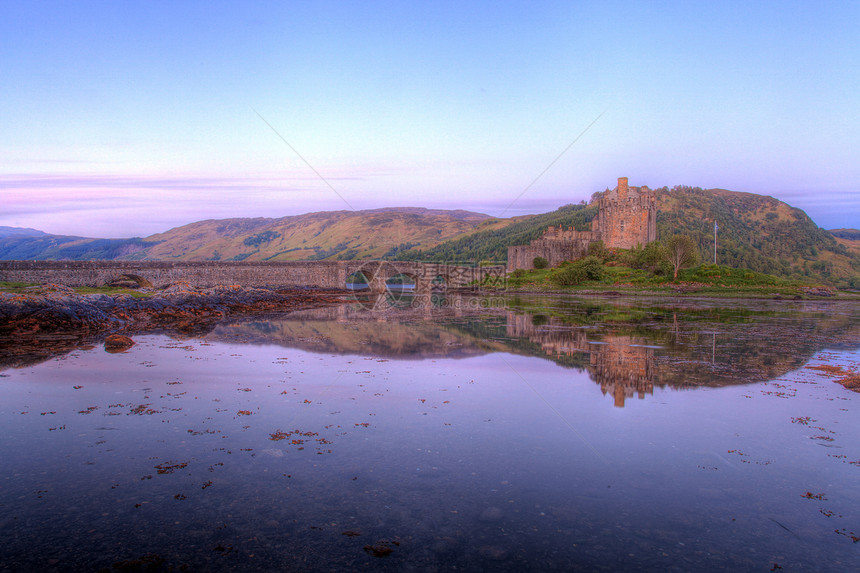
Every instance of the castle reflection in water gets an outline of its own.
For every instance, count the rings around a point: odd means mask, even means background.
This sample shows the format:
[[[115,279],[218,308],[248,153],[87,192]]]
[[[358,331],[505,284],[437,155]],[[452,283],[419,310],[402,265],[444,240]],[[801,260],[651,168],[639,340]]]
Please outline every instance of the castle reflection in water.
[[[612,395],[616,407],[624,407],[625,400],[636,396],[640,399],[653,393],[655,382],[655,360],[654,349],[648,342],[629,335],[616,335],[605,333],[596,341],[593,330],[571,328],[552,316],[544,323],[535,326],[535,315],[507,312],[507,335],[511,338],[526,338],[541,347],[549,359],[565,358],[587,357],[588,363],[586,367],[592,378],[600,387],[604,395]]]

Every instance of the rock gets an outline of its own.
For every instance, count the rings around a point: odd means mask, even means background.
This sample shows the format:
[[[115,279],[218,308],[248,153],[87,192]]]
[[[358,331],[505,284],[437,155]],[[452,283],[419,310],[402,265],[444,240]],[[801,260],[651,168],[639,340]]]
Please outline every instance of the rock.
[[[496,507],[488,507],[480,514],[479,519],[480,521],[488,523],[496,522],[501,520],[503,516],[502,510]]]
[[[161,327],[184,332],[210,330],[218,320],[232,313],[259,312],[279,312],[335,303],[337,298],[315,293],[300,294],[253,288],[249,289],[233,285],[216,287],[206,292],[194,289],[187,283],[178,283],[163,292],[140,298],[124,294],[77,294],[61,286],[46,285],[46,289],[31,293],[14,293],[0,292],[0,336],[14,337],[43,335],[47,333],[68,332],[80,336],[109,330],[138,331]],[[129,346],[127,342],[117,350],[125,350]]]
[[[389,556],[393,551],[391,544],[399,545],[399,542],[391,542],[387,540],[381,540],[372,545],[365,545],[363,549],[366,552],[371,553],[375,557],[380,558]]]
[[[40,288],[45,292],[56,292],[68,294],[73,294],[76,292],[72,288],[67,286],[53,283],[43,283]]]
[[[105,340],[104,347],[107,352],[122,352],[132,347],[135,343],[132,339],[126,336],[114,334],[108,336]]]
[[[166,294],[176,293],[180,293],[197,292],[197,289],[190,284],[189,282],[185,281],[177,281],[164,288],[163,291]]]
[[[507,556],[507,551],[502,547],[491,545],[485,545],[478,548],[478,554],[482,557],[495,561],[503,561]]]
[[[812,296],[816,296],[827,297],[834,296],[835,292],[831,289],[826,287],[806,287],[802,289],[805,294]]]

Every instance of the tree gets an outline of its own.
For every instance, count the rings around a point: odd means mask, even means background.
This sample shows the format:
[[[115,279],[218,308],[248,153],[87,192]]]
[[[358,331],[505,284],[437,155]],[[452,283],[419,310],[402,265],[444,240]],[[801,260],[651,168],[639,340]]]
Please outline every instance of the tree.
[[[672,265],[674,272],[673,280],[677,280],[679,269],[693,265],[697,263],[699,259],[698,247],[691,237],[687,235],[673,235],[665,244],[665,251],[668,262]]]
[[[548,262],[546,258],[539,256],[533,259],[533,267],[536,269],[543,269],[548,266]]]

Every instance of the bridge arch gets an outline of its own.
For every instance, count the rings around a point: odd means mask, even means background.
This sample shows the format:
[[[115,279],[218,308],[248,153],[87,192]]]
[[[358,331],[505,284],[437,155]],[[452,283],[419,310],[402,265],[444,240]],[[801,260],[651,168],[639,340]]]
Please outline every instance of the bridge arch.
[[[105,285],[115,287],[144,288],[152,288],[153,286],[152,282],[137,274],[127,273],[119,275],[115,275],[105,281]]]

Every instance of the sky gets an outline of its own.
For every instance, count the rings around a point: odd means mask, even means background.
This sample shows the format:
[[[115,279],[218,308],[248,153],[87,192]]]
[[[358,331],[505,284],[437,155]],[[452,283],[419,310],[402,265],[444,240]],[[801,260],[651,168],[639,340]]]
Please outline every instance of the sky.
[[[860,227],[860,2],[553,2],[418,2],[268,2],[78,1],[0,0],[0,225],[35,228],[50,233],[102,237],[145,236],[198,220],[233,217],[278,217],[316,211],[406,206],[474,210],[498,217],[546,212],[615,186],[618,177],[627,176],[631,185],[719,188],[770,195],[805,210],[821,228]]]

